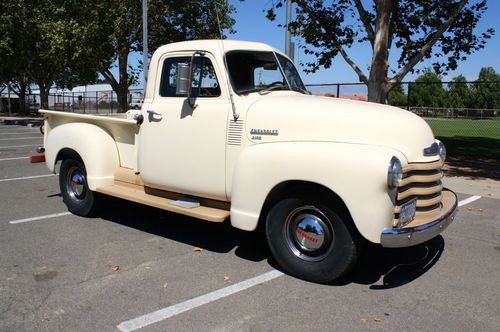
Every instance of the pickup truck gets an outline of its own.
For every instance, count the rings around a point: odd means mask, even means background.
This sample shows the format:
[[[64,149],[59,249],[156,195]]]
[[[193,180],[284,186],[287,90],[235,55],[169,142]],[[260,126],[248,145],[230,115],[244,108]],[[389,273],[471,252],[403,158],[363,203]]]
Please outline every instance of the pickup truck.
[[[51,171],[56,172],[56,164],[60,161],[59,180],[63,200],[72,213],[82,216],[94,215],[105,194],[211,222],[230,221],[232,226],[245,231],[263,230],[271,253],[282,269],[293,276],[316,282],[329,282],[346,273],[355,263],[366,241],[392,248],[412,246],[434,238],[451,223],[457,210],[457,197],[453,192],[444,188],[441,182],[446,151],[424,120],[408,111],[386,105],[310,95],[293,64],[282,52],[264,44],[238,41],[202,40],[168,44],[157,49],[151,60],[143,109],[113,116],[90,115],[41,110],[45,119],[44,146],[46,164]]]

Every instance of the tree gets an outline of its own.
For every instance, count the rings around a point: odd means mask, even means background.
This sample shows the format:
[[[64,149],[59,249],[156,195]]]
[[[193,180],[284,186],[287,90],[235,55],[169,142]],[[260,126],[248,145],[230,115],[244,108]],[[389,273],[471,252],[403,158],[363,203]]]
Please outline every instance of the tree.
[[[403,88],[401,84],[395,86],[394,87],[388,94],[388,101],[387,99],[388,104],[395,106],[406,106],[407,104],[407,96],[404,92]]]
[[[296,19],[288,26],[293,34],[300,36],[305,43],[304,47],[305,53],[314,55],[318,61],[305,63],[307,70],[313,72],[322,67],[329,68],[334,58],[339,54],[352,68],[358,76],[360,81],[367,84],[369,101],[385,103],[389,92],[393,86],[401,82],[408,73],[415,71],[415,66],[424,59],[436,58],[433,67],[437,74],[456,69],[458,62],[465,60],[468,55],[484,47],[486,42],[494,33],[493,28],[481,33],[475,31],[480,18],[487,9],[486,0],[476,0],[471,3],[467,0],[428,0],[424,1],[410,0],[375,0],[370,8],[366,8],[362,0],[292,0],[296,5]],[[348,50],[354,43],[368,42],[371,48],[372,54],[368,75],[348,54]],[[275,9],[283,6],[284,0],[276,0],[266,14],[270,20],[275,18]],[[389,55],[393,49],[398,55],[397,66],[391,69],[389,63]]]
[[[478,79],[472,86],[472,103],[471,107],[481,109],[500,109],[500,75],[491,67],[483,67],[480,71]]]
[[[471,96],[471,92],[466,82],[466,78],[462,75],[453,78],[451,84],[449,84],[449,88],[447,93],[448,97],[447,98],[448,102],[447,106],[453,108],[465,108],[470,102]]]
[[[105,47],[111,50],[112,56],[108,58],[104,56],[99,71],[117,94],[121,111],[126,111],[128,104],[128,90],[130,86],[138,81],[141,68],[132,68],[129,64],[128,60],[130,53],[142,51],[142,0],[113,0],[109,1],[98,1],[100,14],[88,24],[100,28],[98,32],[101,40],[106,40]],[[179,1],[173,0],[150,0],[148,4],[148,23],[149,37],[148,41],[151,51],[164,44],[179,41],[206,38],[219,38],[219,32],[218,19],[223,29],[232,29],[235,21],[229,16],[235,9],[224,0]],[[118,69],[118,78],[112,72],[116,62]]]
[[[92,14],[87,11],[88,5],[74,1],[54,0],[41,0],[37,1],[21,0],[2,2],[2,11],[0,15],[0,23],[3,34],[0,40],[0,53],[2,60],[0,72],[9,79],[14,86],[18,85],[20,101],[24,103],[24,95],[26,88],[33,81],[39,86],[42,108],[48,108],[48,95],[51,87],[55,81],[62,87],[70,87],[77,83],[85,83],[94,81],[97,77],[95,58],[93,55],[96,51],[86,43],[93,32],[86,25],[87,15]]]
[[[30,61],[30,57],[29,46],[30,40],[29,36],[24,36],[23,32],[27,23],[23,18],[25,18],[26,11],[22,8],[12,6],[17,4],[13,2],[0,2],[0,30],[2,34],[0,38],[0,73],[0,83],[8,84],[11,91],[18,95],[19,99],[19,114],[26,114],[25,96],[27,88],[31,82],[26,64]],[[21,36],[26,38],[19,38]]]
[[[446,92],[442,86],[440,77],[429,69],[426,69],[422,75],[417,78],[414,84],[411,84],[411,91],[409,99],[410,106],[437,108],[445,107],[447,103]]]

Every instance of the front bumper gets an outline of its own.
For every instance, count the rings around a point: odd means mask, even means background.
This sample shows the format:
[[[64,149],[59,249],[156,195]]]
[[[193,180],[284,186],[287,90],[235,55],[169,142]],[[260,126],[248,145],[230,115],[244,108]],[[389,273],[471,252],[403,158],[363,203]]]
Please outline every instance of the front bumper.
[[[423,218],[417,218],[406,226],[402,228],[397,228],[387,227],[383,229],[381,236],[381,244],[383,247],[392,248],[407,247],[416,245],[427,241],[437,236],[453,221],[458,208],[458,202],[456,194],[449,190],[443,190],[443,195],[442,206],[437,215],[433,216],[430,220],[423,220]]]

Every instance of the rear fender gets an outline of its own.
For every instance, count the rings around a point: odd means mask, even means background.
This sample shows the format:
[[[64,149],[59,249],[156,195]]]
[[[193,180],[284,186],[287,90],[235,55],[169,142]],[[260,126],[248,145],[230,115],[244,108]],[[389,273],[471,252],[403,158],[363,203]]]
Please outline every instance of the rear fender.
[[[91,190],[95,190],[99,187],[114,184],[114,173],[120,164],[118,151],[115,140],[109,133],[100,127],[92,124],[75,122],[77,123],[68,123],[54,128],[48,134],[45,143],[46,166],[54,173],[57,161],[61,159],[61,151],[68,149],[75,151],[81,158],[86,168],[88,185]]]

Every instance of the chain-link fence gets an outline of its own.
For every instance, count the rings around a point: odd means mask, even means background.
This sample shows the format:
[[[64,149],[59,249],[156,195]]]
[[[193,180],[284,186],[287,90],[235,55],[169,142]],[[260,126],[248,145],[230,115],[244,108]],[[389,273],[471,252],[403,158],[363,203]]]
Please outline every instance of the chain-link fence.
[[[114,91],[84,91],[70,92],[65,91],[57,92],[51,92],[48,97],[48,109],[53,110],[80,113],[93,114],[111,114],[120,112],[120,107],[117,95]],[[18,95],[11,93],[8,95],[4,93],[0,95],[0,113],[9,114],[17,114],[36,115],[41,106],[41,96],[37,93],[27,93],[25,96],[25,108],[24,112],[21,111],[22,104],[19,99]],[[143,90],[135,89],[130,89],[128,95],[128,100],[127,109],[140,109],[143,99]]]

